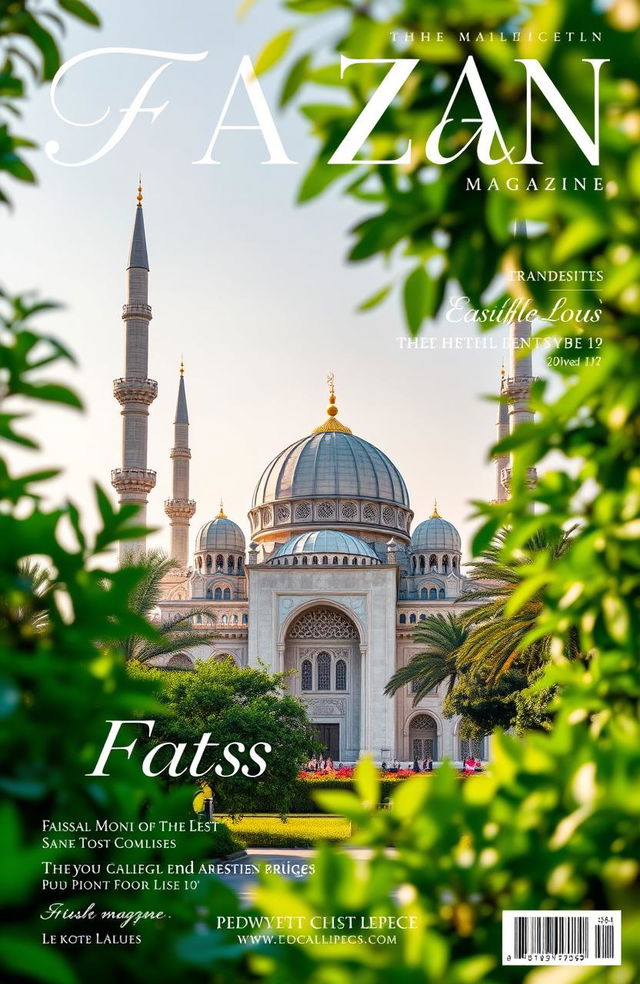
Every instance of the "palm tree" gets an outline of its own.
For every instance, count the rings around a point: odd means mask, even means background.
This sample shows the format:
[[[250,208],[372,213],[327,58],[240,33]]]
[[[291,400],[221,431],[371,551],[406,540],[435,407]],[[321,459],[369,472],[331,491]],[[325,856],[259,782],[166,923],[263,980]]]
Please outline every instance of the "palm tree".
[[[16,613],[18,621],[29,624],[34,632],[43,632],[49,623],[49,611],[47,596],[54,588],[50,572],[38,563],[29,559],[24,559],[19,562],[18,569],[18,587],[22,596],[22,601],[18,608]]]
[[[215,632],[196,631],[191,628],[193,616],[201,615],[207,617],[209,613],[203,609],[190,608],[187,614],[177,614],[154,626],[156,636],[152,639],[139,635],[133,635],[127,638],[122,646],[126,660],[147,663],[155,657],[172,655],[194,646],[209,642],[219,637]],[[131,593],[129,599],[129,610],[149,621],[162,598],[162,581],[166,574],[176,566],[175,561],[158,549],[144,552],[130,552],[124,559],[125,565],[133,565],[143,569],[143,575]]]
[[[462,603],[472,602],[473,607],[461,615],[461,620],[470,630],[460,656],[489,682],[495,681],[516,664],[528,677],[548,661],[551,654],[551,636],[543,635],[533,641],[524,642],[536,628],[544,606],[542,587],[530,594],[515,613],[505,614],[505,609],[513,594],[531,573],[531,568],[545,555],[551,566],[564,555],[569,547],[575,526],[554,537],[546,530],[537,531],[525,544],[517,562],[507,564],[502,557],[503,546],[509,530],[499,532],[493,542],[471,566],[468,577],[477,584],[462,593],[457,600]],[[565,654],[570,660],[581,656],[577,633],[572,628]]]
[[[430,690],[448,680],[448,693],[453,688],[461,668],[458,658],[461,650],[468,637],[470,629],[457,614],[448,613],[432,615],[422,622],[418,623],[413,637],[415,641],[425,646],[425,650],[414,655],[407,665],[398,669],[391,678],[385,688],[386,695],[393,695],[402,687],[415,681],[416,685],[413,702],[415,706]]]

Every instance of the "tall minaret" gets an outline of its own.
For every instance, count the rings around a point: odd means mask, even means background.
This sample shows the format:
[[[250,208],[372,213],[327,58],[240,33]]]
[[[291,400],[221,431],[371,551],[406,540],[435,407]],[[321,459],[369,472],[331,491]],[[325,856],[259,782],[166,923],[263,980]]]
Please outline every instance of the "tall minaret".
[[[152,317],[152,310],[148,303],[148,280],[149,270],[142,205],[142,187],[139,183],[135,219],[127,272],[127,303],[123,305],[122,317],[125,323],[125,377],[114,380],[114,395],[122,407],[122,467],[112,470],[112,483],[118,494],[120,504],[134,504],[139,507],[134,523],[145,525],[148,494],[155,485],[157,473],[147,468],[147,442],[149,407],[157,395],[157,381],[148,378],[148,349],[149,323]],[[135,541],[123,541],[120,546],[120,560],[132,549],[146,549],[146,538]]]
[[[506,373],[504,363],[501,368],[500,402],[498,408],[496,426],[496,442],[498,443],[509,436],[509,408],[505,399],[506,391]],[[507,468],[509,463],[509,457],[508,452],[495,456],[496,472],[496,502],[504,502],[507,498],[507,490],[503,482],[503,470]]]
[[[184,366],[181,361],[177,403],[174,421],[174,445],[170,453],[173,465],[172,498],[165,501],[165,512],[170,519],[171,533],[171,556],[181,568],[187,568],[189,552],[189,522],[196,510],[196,504],[194,500],[189,499],[189,463],[191,456],[189,445],[189,423],[184,376]]]
[[[532,384],[534,380],[532,372],[531,335],[531,322],[527,320],[513,322],[510,326],[510,368],[504,391],[507,396],[509,420],[509,433],[513,433],[515,429],[523,423],[533,423],[534,414],[530,407]],[[503,470],[504,498],[509,490],[513,465],[513,452],[508,466]],[[527,237],[526,223],[518,221],[513,234],[517,237]],[[530,486],[534,485],[537,477],[536,470],[531,468],[527,479]]]

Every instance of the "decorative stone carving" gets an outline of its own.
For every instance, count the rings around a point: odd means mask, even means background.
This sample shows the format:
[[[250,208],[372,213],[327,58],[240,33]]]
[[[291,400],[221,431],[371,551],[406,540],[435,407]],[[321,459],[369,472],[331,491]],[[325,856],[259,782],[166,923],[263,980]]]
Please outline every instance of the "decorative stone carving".
[[[344,700],[310,699],[312,700],[305,700],[309,712],[314,716],[341,716],[344,714],[345,706]]]
[[[342,505],[342,517],[348,520],[353,519],[357,516],[357,506],[353,503],[349,502]]]
[[[359,636],[354,624],[342,613],[333,609],[318,607],[303,612],[289,627],[288,638],[293,639],[351,639],[358,640]]]
[[[333,518],[334,514],[334,507],[333,503],[325,501],[321,503],[318,507],[317,512],[318,517],[322,519],[328,519]]]
[[[309,518],[311,513],[311,509],[308,503],[300,503],[296,508],[295,515],[296,519],[303,520]]]
[[[277,508],[277,518],[278,522],[288,522],[290,518],[290,507],[287,505],[282,505]]]

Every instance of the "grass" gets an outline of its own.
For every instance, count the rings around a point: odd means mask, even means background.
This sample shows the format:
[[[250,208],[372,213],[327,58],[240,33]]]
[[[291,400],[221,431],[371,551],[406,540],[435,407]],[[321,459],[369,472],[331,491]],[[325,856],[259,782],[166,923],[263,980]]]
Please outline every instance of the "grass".
[[[351,822],[341,816],[311,815],[291,815],[286,820],[274,815],[245,815],[234,822],[232,818],[227,816],[219,818],[227,825],[235,840],[239,841],[244,847],[261,848],[303,848],[312,847],[319,841],[336,843],[348,839],[351,834]]]

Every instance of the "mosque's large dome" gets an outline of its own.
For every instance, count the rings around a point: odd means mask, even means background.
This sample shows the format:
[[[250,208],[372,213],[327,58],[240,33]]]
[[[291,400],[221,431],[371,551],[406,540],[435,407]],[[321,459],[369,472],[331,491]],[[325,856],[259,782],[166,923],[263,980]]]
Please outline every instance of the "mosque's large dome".
[[[280,540],[285,533],[287,539],[298,531],[339,526],[351,530],[361,536],[369,532],[375,540],[391,533],[406,541],[412,516],[407,488],[399,471],[387,456],[372,444],[354,434],[336,418],[335,396],[331,395],[327,421],[313,432],[292,444],[276,456],[265,469],[255,489],[250,517],[255,540]]]
[[[256,487],[252,506],[287,499],[320,496],[369,498],[409,507],[409,496],[402,476],[387,456],[373,445],[351,433],[339,432],[322,432],[309,435],[291,445],[283,451],[267,466]]]

